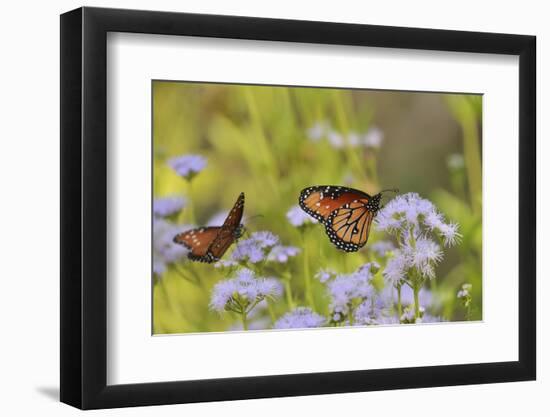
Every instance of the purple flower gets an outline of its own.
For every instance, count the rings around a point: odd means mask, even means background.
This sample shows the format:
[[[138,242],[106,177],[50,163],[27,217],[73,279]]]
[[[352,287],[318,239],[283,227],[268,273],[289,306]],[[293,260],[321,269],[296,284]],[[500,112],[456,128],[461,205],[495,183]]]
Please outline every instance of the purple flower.
[[[414,268],[424,278],[434,279],[435,275],[435,267],[443,258],[443,252],[440,246],[431,238],[434,234],[443,240],[446,246],[454,245],[461,239],[458,230],[458,225],[453,223],[445,223],[443,216],[430,201],[422,198],[417,193],[410,193],[398,196],[389,202],[378,214],[376,220],[377,229],[396,235],[398,239],[398,249],[393,251],[393,256],[388,262],[384,271],[385,278],[395,286],[406,279],[409,271]]]
[[[458,293],[457,292],[457,297],[461,302],[464,307],[469,308],[472,301],[472,297],[471,292],[472,288],[472,284],[466,283],[464,283]]]
[[[279,263],[286,263],[290,257],[294,257],[300,252],[299,248],[291,246],[287,246],[277,245],[272,248],[267,258],[268,261],[275,261]]]
[[[416,320],[416,323],[435,323],[447,321],[442,318],[443,317],[438,316],[434,316],[427,313],[424,313],[420,318]]]
[[[348,171],[343,177],[342,179],[342,183],[349,186],[353,185],[356,181],[352,173]]]
[[[268,231],[258,231],[260,232],[255,232],[251,235],[251,239],[255,240],[261,249],[268,248],[274,246],[279,243],[279,238],[274,234]]]
[[[401,286],[401,301],[403,306],[414,306],[414,297],[413,290],[407,285]],[[425,288],[421,288],[419,291],[419,304],[423,306],[431,306],[434,299],[433,295],[432,295],[431,291]]]
[[[470,296],[472,287],[472,284],[466,283],[462,285],[461,290],[459,290],[457,294],[457,298],[464,298]]]
[[[461,239],[461,235],[458,231],[458,223],[451,223],[447,224],[443,223],[437,228],[441,236],[444,240],[444,244],[448,247],[453,246],[458,243],[459,243]]]
[[[421,274],[431,279],[435,277],[434,266],[442,260],[443,254],[438,244],[431,240],[423,237],[419,237],[416,242],[414,247],[408,247],[412,264]]]
[[[291,312],[287,313],[274,323],[274,329],[305,328],[312,328],[321,327],[327,322],[326,318],[314,312],[310,308],[304,307],[297,307]]]
[[[155,216],[160,217],[167,217],[177,213],[186,205],[186,201],[183,197],[173,196],[168,196],[170,197],[156,198],[153,203],[153,212]]]
[[[433,323],[445,321],[441,317],[430,315],[432,314],[427,313],[424,307],[419,307],[419,317],[415,319],[415,312],[413,306],[408,306],[405,310],[400,319],[402,323],[408,324],[417,323],[415,324],[424,323]]]
[[[176,226],[164,220],[165,219],[154,218],[153,223],[153,273],[158,276],[162,275],[166,269],[167,265],[180,261],[186,257],[188,251],[184,246],[176,244],[172,241],[175,235],[193,227],[184,225]]]
[[[362,140],[362,144],[366,147],[379,149],[383,141],[384,137],[383,133],[380,129],[376,127],[372,127],[364,134]]]
[[[308,224],[313,224],[318,223],[316,219],[310,216],[306,213],[296,204],[287,211],[286,216],[289,222],[295,227],[300,227],[305,226]]]
[[[405,280],[410,269],[414,268],[425,278],[433,279],[435,276],[435,266],[443,259],[443,253],[437,243],[430,239],[420,236],[415,240],[413,245],[408,239],[402,243],[401,248],[394,251],[394,256],[389,259],[383,272],[386,281],[396,286]]]
[[[356,324],[360,325],[364,325],[387,324],[391,322],[390,317],[393,316],[393,293],[394,289],[390,286],[386,286],[381,292],[373,291],[371,296],[363,301],[356,310],[354,314]]]
[[[357,308],[354,314],[355,323],[359,325],[375,325],[379,323],[379,320],[382,315],[382,311],[374,301],[375,300],[364,300]]]
[[[330,308],[332,312],[337,313],[348,314],[349,310],[354,304],[362,301],[372,296],[374,291],[372,284],[372,271],[373,265],[369,263],[364,265],[351,274],[343,274],[337,275],[334,279],[327,281],[327,287],[331,301]]]
[[[398,318],[394,315],[382,315],[378,317],[377,322],[378,325],[389,325],[400,324],[400,322]]]
[[[464,168],[464,157],[460,154],[451,154],[447,159],[447,163],[448,167],[452,170],[458,170]]]
[[[249,239],[243,240],[237,243],[231,255],[231,260],[237,262],[243,262],[258,263],[264,260],[265,256],[265,252],[258,244],[254,239],[250,238]]]
[[[154,256],[153,263],[153,272],[154,276],[159,277],[163,275],[166,270],[166,265],[158,256]]]
[[[332,147],[336,149],[340,149],[344,147],[345,141],[343,135],[338,132],[331,130],[332,131],[328,132],[327,137],[329,143]]]
[[[378,272],[380,268],[380,265],[376,262],[369,262],[362,265],[356,270],[355,274],[365,276],[366,279],[370,280],[372,277],[372,275]]]
[[[322,284],[333,278],[338,274],[335,271],[327,269],[321,269],[315,274],[315,278],[319,280]]]
[[[244,311],[248,313],[262,301],[267,298],[277,298],[282,294],[283,288],[279,281],[274,278],[268,278],[256,277],[252,270],[244,268],[236,272],[235,276],[231,279],[218,282],[214,287],[212,291],[210,303],[210,308],[215,311],[222,312],[227,310],[232,311]]]
[[[368,148],[379,148],[383,141],[383,133],[379,128],[373,127],[363,134],[354,131],[350,131],[346,135],[333,129],[329,122],[323,121],[318,121],[307,130],[307,137],[313,142],[318,142],[325,138],[331,146],[336,149],[340,149],[345,146],[354,147],[362,146]]]
[[[429,200],[421,198],[417,193],[408,193],[394,198],[378,213],[375,222],[378,229],[382,231],[386,231],[393,234],[401,234],[402,236],[411,235],[415,238],[421,235],[425,235],[429,232],[437,233],[444,241],[446,246],[451,246],[459,242],[461,237],[456,223],[445,223],[443,215],[437,211],[436,207]]]
[[[307,135],[309,139],[313,142],[317,142],[319,141],[324,137],[325,137],[327,132],[330,127],[329,123],[325,121],[316,121],[307,131]]]
[[[177,157],[171,158],[167,163],[175,170],[177,174],[186,179],[191,180],[195,175],[199,173],[205,168],[207,163],[205,157],[198,155],[185,155]]]
[[[220,260],[215,263],[214,262],[214,267],[217,268],[233,268],[239,266],[239,263],[235,261],[231,260],[220,259]]]
[[[386,256],[388,252],[394,251],[396,249],[393,243],[389,241],[382,240],[374,243],[370,246],[370,249],[380,257],[382,257]]]
[[[403,252],[399,250],[394,250],[394,256],[388,260],[385,268],[383,272],[383,276],[388,283],[395,287],[401,283],[406,277],[407,272],[409,267],[409,261],[407,257]]]
[[[410,324],[417,322],[415,318],[415,311],[413,307],[412,306],[407,308],[406,308],[400,318],[401,323]],[[425,310],[424,307],[419,307],[420,318],[423,315]],[[417,321],[420,322],[420,319]]]
[[[241,241],[239,241],[231,255],[232,260],[238,262],[245,262],[258,263],[266,259],[266,257],[271,248],[278,244],[279,240],[277,236],[270,232],[266,231],[262,231],[258,232],[254,232],[250,238]]]

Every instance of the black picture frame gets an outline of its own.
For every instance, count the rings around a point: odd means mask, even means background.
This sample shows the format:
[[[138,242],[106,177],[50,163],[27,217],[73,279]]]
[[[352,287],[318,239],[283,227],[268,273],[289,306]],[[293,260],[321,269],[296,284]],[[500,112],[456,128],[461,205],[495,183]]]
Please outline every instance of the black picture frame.
[[[84,7],[61,15],[61,331],[61,401],[82,409],[89,409],[321,394],[532,380],[536,378],[536,139],[535,125],[536,91],[536,38],[532,36],[274,19],[96,8]],[[516,55],[519,59],[519,331],[519,361],[506,362],[265,376],[120,385],[107,385],[107,308],[107,180],[106,42],[108,32],[121,32],[344,45]]]

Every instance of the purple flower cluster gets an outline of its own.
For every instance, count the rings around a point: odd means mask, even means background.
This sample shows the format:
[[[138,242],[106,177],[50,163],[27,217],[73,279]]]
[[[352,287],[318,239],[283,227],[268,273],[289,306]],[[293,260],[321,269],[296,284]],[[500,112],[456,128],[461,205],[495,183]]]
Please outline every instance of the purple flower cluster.
[[[155,216],[160,217],[166,217],[171,216],[180,212],[184,208],[186,204],[186,200],[182,197],[176,196],[167,196],[169,197],[156,198],[153,203],[153,212]]]
[[[315,275],[316,280],[317,279],[322,283],[324,283],[335,277],[336,277],[337,273],[330,269],[321,268]]]
[[[271,261],[281,263],[286,263],[290,257],[294,257],[300,252],[299,248],[292,246],[277,245],[272,248],[267,256],[267,261]]]
[[[325,281],[331,301],[330,308],[334,321],[339,321],[351,311],[357,305],[374,295],[374,288],[372,285],[373,271],[378,266],[372,263],[366,263],[351,274],[340,274]]]
[[[329,130],[330,130],[330,124],[327,122],[322,121],[318,121],[313,124],[307,131],[307,135],[310,140],[314,142],[317,142],[324,138]]]
[[[393,314],[394,296],[392,287],[387,286],[382,291],[373,291],[371,296],[363,301],[357,308],[354,314],[356,325],[368,325],[391,324],[398,322],[397,317]]]
[[[460,289],[457,294],[457,298],[464,298],[470,296],[472,285],[468,283],[464,283]]]
[[[215,311],[221,312],[226,311],[240,311],[248,313],[262,301],[267,298],[277,298],[283,293],[283,285],[276,278],[269,278],[257,277],[253,271],[247,268],[243,268],[236,272],[233,278],[218,282],[214,287],[212,291],[210,303],[210,308]]]
[[[435,266],[443,259],[443,253],[439,245],[430,239],[420,236],[412,243],[408,240],[404,242],[400,249],[393,250],[393,257],[389,259],[383,272],[386,281],[394,286],[396,286],[405,281],[409,272],[413,269],[417,271],[423,278],[431,279],[435,278]]]
[[[326,318],[314,312],[310,308],[304,307],[297,307],[292,311],[284,315],[274,323],[274,329],[307,328],[312,328],[321,327],[327,322]]]
[[[471,292],[472,288],[472,284],[466,283],[464,283],[458,292],[457,294],[457,298],[461,301],[464,307],[469,308],[472,301],[472,297]]]
[[[423,306],[439,307],[436,296],[435,298],[431,291],[425,288],[421,288],[419,291],[419,305]],[[401,301],[404,306],[414,306],[414,294],[412,289],[408,286],[403,286],[401,289]]]
[[[238,263],[242,263],[249,262],[255,264],[264,261],[266,257],[273,247],[275,247],[279,242],[279,238],[271,232],[265,231],[258,232],[254,232],[249,239],[239,241],[231,255],[231,260]]]
[[[257,264],[264,261],[282,263],[286,263],[292,257],[296,256],[300,252],[299,248],[292,246],[286,246],[279,244],[279,238],[271,232],[265,231],[254,232],[248,239],[240,241],[236,244],[229,260],[221,260],[215,264],[216,267],[233,267],[246,263]]]
[[[382,144],[384,137],[384,133],[380,129],[376,127],[372,127],[363,135],[362,141],[364,146],[370,148],[380,148]]]
[[[372,127],[364,133],[360,133],[352,131],[345,135],[333,129],[328,121],[318,121],[311,126],[307,131],[308,138],[313,142],[318,142],[325,138],[331,146],[336,149],[340,149],[346,146],[355,147],[362,147],[374,149],[378,149],[382,145],[384,134],[378,127]]]
[[[295,227],[301,227],[305,226],[309,224],[314,224],[318,223],[316,219],[310,216],[305,212],[296,204],[287,211],[286,216],[291,225]]]
[[[195,175],[199,173],[205,168],[207,163],[206,159],[202,156],[198,155],[184,155],[172,158],[168,161],[168,165],[179,175],[187,180],[191,180]]]
[[[183,225],[177,226],[164,220],[165,219],[154,218],[153,223],[153,273],[159,278],[165,271],[168,265],[184,259],[188,252],[188,251],[184,246],[176,244],[172,241],[175,235],[193,227]]]
[[[415,319],[415,315],[414,308],[410,307],[406,308],[400,319],[401,323],[407,324],[432,323],[436,323],[444,321],[441,317],[432,315],[426,312],[424,307],[419,308],[420,312],[420,316]]]
[[[394,286],[399,285],[406,280],[410,271],[414,270],[423,278],[433,279],[435,275],[435,267],[443,258],[443,252],[441,246],[431,237],[439,238],[443,240],[445,246],[451,246],[457,243],[461,236],[458,232],[458,225],[454,223],[446,223],[443,216],[429,200],[421,198],[417,193],[410,193],[395,197],[378,214],[376,218],[376,225],[379,230],[386,231],[396,236],[398,240],[398,248],[392,251],[393,257],[388,260],[384,273],[385,279]]]
[[[391,200],[377,215],[375,222],[378,230],[385,231],[398,235],[411,234],[417,236],[431,232],[437,235],[443,239],[446,246],[452,246],[459,242],[461,236],[458,232],[458,224],[454,223],[446,223],[443,216],[429,200],[422,198],[417,193],[407,193],[409,194],[400,195]]]

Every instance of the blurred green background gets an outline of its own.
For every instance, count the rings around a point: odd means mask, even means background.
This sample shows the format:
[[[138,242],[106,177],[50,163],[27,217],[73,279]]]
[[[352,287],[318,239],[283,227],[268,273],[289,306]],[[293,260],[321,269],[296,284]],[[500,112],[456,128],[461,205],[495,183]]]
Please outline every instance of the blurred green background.
[[[229,210],[242,190],[246,194],[245,221],[249,231],[268,230],[279,236],[282,244],[300,247],[303,251],[283,266],[265,272],[266,276],[285,275],[292,287],[295,304],[304,305],[304,285],[312,285],[315,311],[327,315],[328,303],[325,287],[312,276],[321,268],[332,268],[341,272],[349,272],[365,262],[375,260],[384,263],[368,247],[376,242],[390,237],[374,230],[365,249],[349,254],[336,250],[325,235],[324,227],[316,224],[304,232],[292,226],[286,218],[287,211],[297,203],[299,193],[304,187],[320,184],[348,185],[372,194],[384,188],[398,188],[401,193],[416,192],[433,202],[447,219],[459,223],[462,243],[445,251],[445,258],[436,271],[437,278],[427,284],[438,301],[435,313],[449,320],[465,320],[467,312],[455,295],[463,283],[472,283],[472,306],[469,318],[478,321],[482,316],[481,235],[481,96],[475,95],[215,84],[153,81],[154,198],[179,195],[187,199],[187,205],[176,217],[169,219],[172,223],[203,225],[219,212]],[[210,291],[215,283],[226,277],[226,272],[211,265],[195,263],[183,259],[169,264],[164,272],[155,276],[153,282],[153,333],[173,333],[228,330],[234,328],[238,320],[230,314],[221,315],[208,309]],[[203,155],[207,160],[207,167],[189,183],[175,173],[167,163],[167,159],[186,154]],[[362,146],[349,143],[344,138],[370,133],[384,135],[380,146]],[[316,138],[312,129],[320,124],[327,125],[344,139],[343,144],[335,146],[335,141]],[[290,309],[283,299],[263,313],[265,320],[274,319]]]

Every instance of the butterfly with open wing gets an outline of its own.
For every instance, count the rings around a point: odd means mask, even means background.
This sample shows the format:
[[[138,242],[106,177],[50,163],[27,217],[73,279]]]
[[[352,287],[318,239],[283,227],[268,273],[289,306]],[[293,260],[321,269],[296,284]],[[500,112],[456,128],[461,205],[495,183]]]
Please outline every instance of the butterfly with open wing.
[[[241,193],[235,203],[225,220],[222,226],[203,227],[186,231],[175,236],[173,241],[184,246],[189,249],[188,258],[194,261],[209,263],[217,262],[234,242],[241,237],[244,231],[244,227],[241,223],[244,210],[244,193]]]
[[[309,187],[302,190],[299,199],[299,205],[305,212],[316,219],[325,226],[326,233],[330,240],[338,249],[348,252],[356,252],[367,243],[372,222],[380,207],[383,192],[397,192],[397,190],[384,190],[373,196],[359,190],[342,186],[323,185]]]

